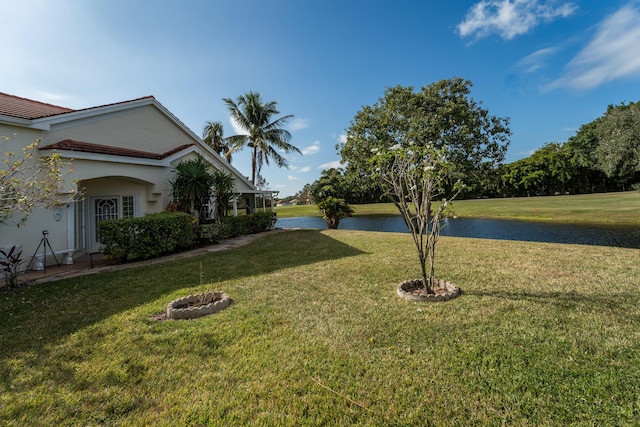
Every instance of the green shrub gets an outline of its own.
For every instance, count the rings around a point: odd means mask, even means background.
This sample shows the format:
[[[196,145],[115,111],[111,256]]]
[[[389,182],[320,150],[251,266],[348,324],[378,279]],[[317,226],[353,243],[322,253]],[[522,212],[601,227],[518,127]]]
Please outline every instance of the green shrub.
[[[189,214],[178,212],[165,212],[142,217],[102,221],[99,225],[98,232],[99,239],[103,246],[101,252],[110,258],[126,261],[154,258],[188,248],[198,244],[211,244],[223,239],[266,231],[273,227],[275,215],[271,213],[260,213],[237,217],[223,217],[220,222],[194,224],[194,218]]]
[[[343,199],[329,196],[316,203],[318,208],[326,222],[329,229],[337,229],[341,219],[351,217],[355,210]]]
[[[184,213],[175,213],[163,212],[163,213],[147,215],[143,217],[100,221],[98,229],[98,237],[103,246],[102,251],[106,256],[123,261],[153,258],[193,246],[195,242],[193,219],[191,215]]]
[[[253,234],[268,230],[272,228],[275,214],[269,213],[256,213],[248,215],[235,217],[224,217],[221,219],[222,231],[222,238],[228,238],[248,234]]]
[[[199,244],[207,244],[214,243],[223,238],[223,234],[224,226],[219,222],[214,222],[212,223],[204,223],[197,226],[195,230],[195,235],[197,240]]]

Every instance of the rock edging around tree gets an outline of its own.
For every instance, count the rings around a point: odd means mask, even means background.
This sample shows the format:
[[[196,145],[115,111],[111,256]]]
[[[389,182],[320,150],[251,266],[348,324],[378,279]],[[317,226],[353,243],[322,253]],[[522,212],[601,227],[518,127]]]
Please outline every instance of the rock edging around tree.
[[[450,300],[459,296],[461,291],[459,287],[454,284],[447,281],[435,279],[433,283],[434,294],[427,294],[425,288],[424,288],[422,279],[416,279],[412,280],[406,280],[399,284],[397,288],[397,294],[402,298],[409,301],[428,302],[441,302]]]
[[[167,319],[192,319],[215,313],[228,307],[230,303],[229,297],[226,293],[216,291],[202,295],[204,294],[191,295],[174,300],[168,304],[166,315]],[[207,303],[202,302],[205,297],[209,297],[211,302]]]

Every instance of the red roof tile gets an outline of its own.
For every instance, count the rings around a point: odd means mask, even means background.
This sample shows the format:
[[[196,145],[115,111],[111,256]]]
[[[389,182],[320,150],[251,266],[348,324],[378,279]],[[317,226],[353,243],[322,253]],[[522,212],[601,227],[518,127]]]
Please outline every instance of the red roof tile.
[[[74,151],[99,154],[106,154],[120,156],[124,156],[160,160],[195,144],[187,144],[176,147],[173,149],[164,153],[153,153],[125,148],[115,147],[76,141],[68,139],[47,146],[39,147],[40,150],[58,149],[59,150]]]
[[[76,110],[72,110],[77,112],[84,111],[106,107],[107,107],[124,104],[142,100],[147,99],[155,99],[155,97],[153,96],[144,96],[142,97],[130,100],[111,103],[97,106],[84,108]]]
[[[15,96],[0,92],[0,115],[4,115],[24,119],[33,119],[51,116],[74,111],[74,110],[67,108],[28,99]]]

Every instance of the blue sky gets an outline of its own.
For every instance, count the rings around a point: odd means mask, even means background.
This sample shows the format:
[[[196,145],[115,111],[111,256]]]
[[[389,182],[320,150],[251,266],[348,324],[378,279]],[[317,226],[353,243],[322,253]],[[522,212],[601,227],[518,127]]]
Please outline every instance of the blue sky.
[[[0,91],[72,108],[83,108],[153,95],[198,135],[207,120],[222,121],[226,136],[236,134],[221,98],[259,91],[266,101],[277,100],[282,115],[293,114],[296,118],[289,125],[293,142],[305,155],[289,157],[290,169],[264,166],[263,173],[271,188],[288,197],[319,177],[322,169],[340,165],[336,147],[360,107],[375,103],[387,87],[399,85],[420,87],[439,80],[457,76],[473,81],[472,96],[494,115],[510,118],[513,133],[506,161],[518,160],[548,142],[565,142],[580,126],[602,115],[608,105],[640,100],[640,0],[489,0],[479,1],[279,0],[155,1],[115,0],[0,0],[2,15]],[[249,152],[235,155],[233,165],[250,176]]]

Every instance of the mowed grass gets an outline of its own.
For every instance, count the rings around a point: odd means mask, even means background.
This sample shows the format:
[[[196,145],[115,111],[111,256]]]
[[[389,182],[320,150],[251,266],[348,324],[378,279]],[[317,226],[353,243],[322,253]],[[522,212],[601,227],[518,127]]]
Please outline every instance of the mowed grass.
[[[441,237],[437,255],[437,276],[454,282],[464,290],[460,298],[444,303],[428,304],[403,301],[394,292],[399,281],[420,276],[410,235],[336,230],[302,230],[269,234],[244,247],[183,260],[57,281],[0,294],[0,425],[108,425],[112,426],[243,425],[314,426],[355,425],[638,425],[640,421],[640,269],[637,249]],[[227,291],[234,303],[218,314],[190,321],[157,321],[152,318],[172,300],[198,290],[201,263],[207,288]]]
[[[474,217],[527,220],[594,223],[625,223],[640,224],[640,194],[636,191],[626,191],[628,192],[538,197],[461,200],[453,201],[453,211],[457,217]],[[380,204],[354,205],[355,215],[388,215],[399,214],[393,203],[381,203]],[[320,215],[315,204],[304,206],[288,206],[278,207],[276,211],[279,217],[316,216]]]

